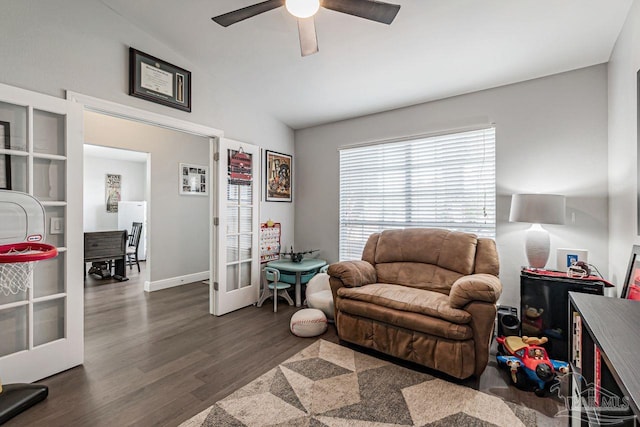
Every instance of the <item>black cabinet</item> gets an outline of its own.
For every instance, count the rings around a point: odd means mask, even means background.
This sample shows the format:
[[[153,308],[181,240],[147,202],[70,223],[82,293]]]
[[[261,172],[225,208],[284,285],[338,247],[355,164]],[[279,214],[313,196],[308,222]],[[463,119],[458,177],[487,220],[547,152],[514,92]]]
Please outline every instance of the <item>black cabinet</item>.
[[[526,336],[535,336],[539,337],[546,336],[549,340],[545,346],[550,357],[562,361],[568,361],[568,339],[570,332],[568,306],[569,292],[576,292],[600,295],[604,294],[605,282],[572,278],[557,273],[553,276],[522,270],[521,275],[521,335]]]

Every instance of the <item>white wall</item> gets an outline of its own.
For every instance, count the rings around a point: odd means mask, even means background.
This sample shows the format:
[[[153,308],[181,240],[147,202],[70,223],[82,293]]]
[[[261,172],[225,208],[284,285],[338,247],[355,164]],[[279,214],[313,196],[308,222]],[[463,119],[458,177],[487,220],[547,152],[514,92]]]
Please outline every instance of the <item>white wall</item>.
[[[567,195],[567,225],[546,227],[551,233],[551,255],[548,267],[555,268],[555,249],[559,247],[587,248],[590,252],[589,259],[606,277],[608,261],[607,243],[608,223],[607,178],[607,73],[605,64],[584,69],[378,114],[296,131],[295,185],[296,211],[295,243],[297,247],[321,248],[320,256],[331,262],[338,261],[339,160],[338,147],[365,142],[467,127],[473,125],[495,123],[497,130],[496,170],[497,178],[497,243],[501,261],[501,277],[504,287],[501,303],[519,305],[519,268],[527,263],[524,252],[524,233],[528,225],[508,222],[511,193],[523,192],[558,193]]]
[[[610,275],[620,291],[625,278],[628,261],[633,244],[640,244],[637,226],[638,208],[637,204],[638,190],[638,150],[637,127],[638,110],[636,73],[640,67],[640,34],[637,30],[640,26],[640,3],[636,0],[633,4],[615,47],[608,66],[609,112],[609,192],[610,196],[609,215],[610,226],[609,243]]]
[[[149,218],[148,229],[150,272],[149,280],[153,282],[209,271],[209,198],[204,196],[179,195],[179,163],[189,163],[207,166],[209,153],[209,138],[202,137],[90,112],[85,112],[85,139],[92,144],[118,148],[127,148],[150,153],[149,197],[148,214]]]
[[[118,225],[118,214],[107,212],[106,208],[105,181],[106,174],[116,174],[121,175],[121,201],[144,201],[145,197],[147,176],[146,163],[133,161],[109,159],[84,155],[84,177],[83,182],[84,186],[83,197],[83,224],[85,232],[116,230]]]
[[[254,108],[250,99],[240,99],[233,86],[214,74],[210,74],[115,13],[98,0],[59,0],[55,1],[21,0],[3,2],[0,17],[2,59],[0,63],[0,82],[60,97],[68,90],[143,109],[223,130],[228,137],[280,152],[294,154],[293,131],[277,119]],[[191,71],[193,81],[192,114],[128,96],[128,49],[131,46]],[[293,243],[294,204],[289,203],[261,203],[261,220],[270,218],[283,224],[283,242]]]

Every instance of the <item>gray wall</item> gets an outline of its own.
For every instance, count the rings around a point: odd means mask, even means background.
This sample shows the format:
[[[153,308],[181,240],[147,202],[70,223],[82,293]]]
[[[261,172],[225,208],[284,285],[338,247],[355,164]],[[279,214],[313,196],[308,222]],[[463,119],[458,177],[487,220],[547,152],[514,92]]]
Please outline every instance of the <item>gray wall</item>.
[[[589,259],[606,277],[608,264],[607,133],[607,70],[605,64],[584,69],[378,114],[296,131],[296,192],[295,235],[297,247],[321,248],[320,256],[331,262],[338,261],[339,161],[338,148],[347,145],[491,123],[495,123],[497,130],[497,242],[501,260],[501,277],[504,287],[502,304],[519,304],[519,268],[527,263],[524,252],[524,234],[529,224],[508,223],[511,194],[519,192],[559,193],[567,195],[567,225],[545,226],[551,232],[551,254],[548,267],[555,268],[555,249],[559,247],[585,248],[589,250]]]
[[[149,224],[148,229],[150,269],[149,281],[153,282],[185,275],[209,271],[209,197],[179,195],[179,163],[190,163],[208,166],[209,144],[208,138],[193,135],[94,113],[85,112],[85,141],[93,145],[99,145],[117,148],[128,148],[150,153],[149,204],[148,208]]]
[[[146,196],[147,167],[145,162],[109,159],[100,157],[89,156],[84,154],[83,188],[83,227],[85,232],[116,230],[118,226],[118,212],[107,212],[105,200],[106,174],[121,174],[121,201],[144,201]],[[109,132],[99,136],[105,140],[109,138]]]
[[[637,204],[638,190],[638,149],[637,128],[638,106],[636,73],[640,68],[640,34],[637,30],[640,26],[640,2],[634,1],[626,22],[622,30],[609,63],[609,171],[610,217],[609,253],[611,277],[620,290],[625,279],[627,266],[633,244],[640,244],[637,225],[638,208]]]
[[[203,70],[171,48],[139,29],[97,0],[19,0],[21,1],[2,1],[0,49],[2,59],[0,63],[0,82],[59,97],[64,97],[65,89],[223,130],[226,137],[253,144],[276,151],[293,154],[294,146],[293,131],[277,119],[254,108],[250,99],[240,99],[233,84]],[[192,114],[128,96],[128,51],[129,45],[191,71],[193,81]],[[261,220],[270,218],[283,224],[283,243],[293,244],[294,205],[290,203],[261,203]]]

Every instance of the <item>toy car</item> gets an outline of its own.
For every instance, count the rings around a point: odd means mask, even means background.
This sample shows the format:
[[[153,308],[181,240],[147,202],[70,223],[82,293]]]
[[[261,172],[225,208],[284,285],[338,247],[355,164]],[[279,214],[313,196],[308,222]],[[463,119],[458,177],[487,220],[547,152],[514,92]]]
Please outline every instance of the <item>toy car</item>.
[[[509,367],[512,381],[516,387],[523,389],[530,389],[533,384],[535,394],[543,397],[558,373],[566,374],[569,370],[569,364],[565,362],[549,359],[545,349],[538,344],[543,344],[547,341],[546,337],[541,339],[515,336],[509,336],[507,337],[499,337],[496,339],[499,345],[499,353],[496,357],[499,365]]]

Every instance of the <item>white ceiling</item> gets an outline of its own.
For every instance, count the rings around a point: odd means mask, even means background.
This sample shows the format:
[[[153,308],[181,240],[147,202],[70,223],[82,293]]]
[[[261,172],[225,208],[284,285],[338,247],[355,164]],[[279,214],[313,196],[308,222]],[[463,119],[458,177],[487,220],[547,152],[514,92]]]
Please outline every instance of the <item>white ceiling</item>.
[[[211,17],[259,2],[259,0],[192,0],[187,2],[171,0],[100,0],[111,8],[209,73],[220,84],[233,88],[239,96],[296,129],[462,94],[607,62],[633,0],[388,0],[402,6],[396,20],[389,26],[321,8],[315,18],[320,53],[304,58],[300,56],[296,19],[282,7],[225,28],[211,21]]]

